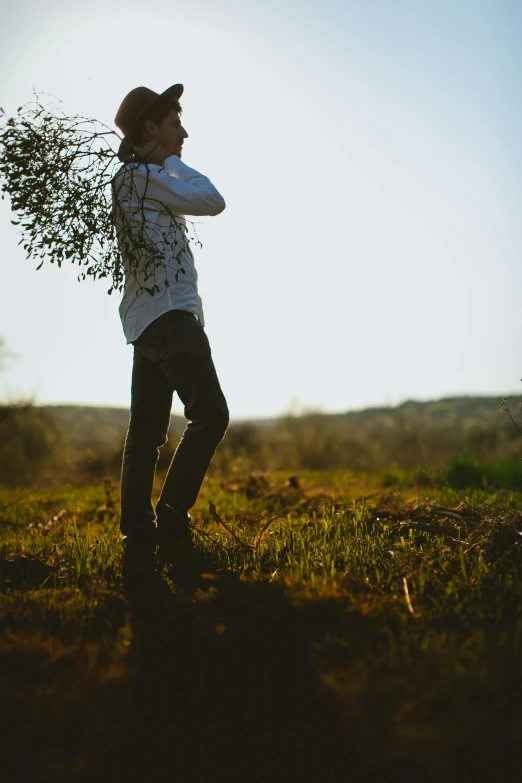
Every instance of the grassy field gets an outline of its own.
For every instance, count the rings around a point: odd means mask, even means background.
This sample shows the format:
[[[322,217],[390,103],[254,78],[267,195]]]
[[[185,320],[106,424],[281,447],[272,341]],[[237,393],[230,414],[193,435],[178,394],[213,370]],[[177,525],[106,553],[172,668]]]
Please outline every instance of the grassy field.
[[[393,483],[349,473],[302,473],[292,479],[288,474],[232,474],[230,479],[207,479],[193,516],[196,553],[184,584],[167,572],[140,594],[128,591],[122,581],[117,486],[109,483],[89,487],[0,491],[1,577],[0,657],[2,781],[231,781],[421,781],[520,780],[522,669],[522,494],[510,491],[491,492],[409,487],[395,475]],[[214,502],[223,527],[209,514],[209,501]]]

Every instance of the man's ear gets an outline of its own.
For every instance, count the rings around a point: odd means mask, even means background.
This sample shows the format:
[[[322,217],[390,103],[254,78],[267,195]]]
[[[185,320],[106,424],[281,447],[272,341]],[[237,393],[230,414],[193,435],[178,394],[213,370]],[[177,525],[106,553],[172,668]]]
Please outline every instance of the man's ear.
[[[155,137],[157,130],[157,126],[152,119],[146,119],[143,124],[143,133],[147,136],[147,140]]]

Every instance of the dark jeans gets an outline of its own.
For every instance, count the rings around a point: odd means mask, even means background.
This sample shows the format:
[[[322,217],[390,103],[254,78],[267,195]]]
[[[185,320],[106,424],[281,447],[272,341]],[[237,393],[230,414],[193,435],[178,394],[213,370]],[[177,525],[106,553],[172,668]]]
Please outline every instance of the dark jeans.
[[[152,322],[134,342],[134,357],[132,377],[130,422],[124,448],[121,485],[121,510],[120,529],[123,535],[146,535],[156,527],[155,516],[159,527],[173,516],[168,506],[183,517],[194,504],[204,477],[217,447],[223,438],[229,423],[228,408],[213,364],[209,342],[203,327],[194,315],[186,311],[172,309]],[[151,499],[159,448],[166,443],[174,390],[183,403],[185,416],[189,420],[170,465],[154,512]]]

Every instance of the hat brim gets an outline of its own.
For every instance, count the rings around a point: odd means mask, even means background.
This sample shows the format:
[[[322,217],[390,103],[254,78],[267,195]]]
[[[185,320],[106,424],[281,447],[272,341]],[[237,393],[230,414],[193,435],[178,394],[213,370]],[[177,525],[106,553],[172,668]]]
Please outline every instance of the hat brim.
[[[141,111],[134,120],[133,127],[135,127],[140,120],[151,108],[158,100],[170,95],[178,100],[184,92],[184,85],[179,83],[171,86],[162,93],[153,98]],[[122,140],[118,152],[118,157],[122,160],[124,159],[120,156],[124,153],[125,148],[128,148],[130,141],[126,135]]]

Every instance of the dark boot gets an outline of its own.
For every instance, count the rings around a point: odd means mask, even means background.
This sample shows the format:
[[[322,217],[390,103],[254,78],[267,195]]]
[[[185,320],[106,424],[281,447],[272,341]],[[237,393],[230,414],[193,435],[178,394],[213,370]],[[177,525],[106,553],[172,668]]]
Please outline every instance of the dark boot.
[[[161,570],[166,566],[173,566],[175,574],[179,577],[184,577],[189,573],[192,562],[194,549],[190,527],[191,518],[188,513],[183,514],[175,511],[169,507],[164,507],[158,515],[159,566]]]
[[[152,587],[158,576],[157,549],[158,540],[156,531],[145,536],[141,535],[127,536],[123,538],[123,550],[122,569],[124,588],[131,596],[138,596]]]

